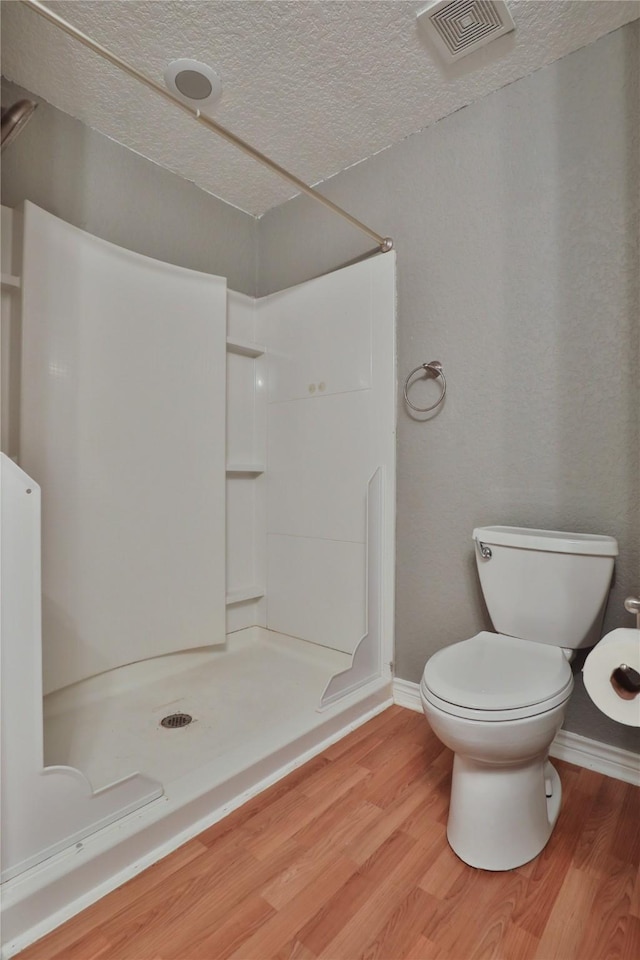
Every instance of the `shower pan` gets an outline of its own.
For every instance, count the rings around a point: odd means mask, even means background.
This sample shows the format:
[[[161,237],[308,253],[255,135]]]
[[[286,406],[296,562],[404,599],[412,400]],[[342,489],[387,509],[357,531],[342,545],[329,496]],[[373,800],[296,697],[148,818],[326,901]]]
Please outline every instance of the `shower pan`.
[[[12,298],[2,347],[20,345],[3,372],[2,508],[4,569],[13,572],[3,611],[3,924],[6,957],[190,837],[390,703],[393,642],[395,407],[395,254],[383,255],[258,300],[227,289],[225,280],[156,262],[95,238],[28,203],[12,216],[24,220],[21,286]]]

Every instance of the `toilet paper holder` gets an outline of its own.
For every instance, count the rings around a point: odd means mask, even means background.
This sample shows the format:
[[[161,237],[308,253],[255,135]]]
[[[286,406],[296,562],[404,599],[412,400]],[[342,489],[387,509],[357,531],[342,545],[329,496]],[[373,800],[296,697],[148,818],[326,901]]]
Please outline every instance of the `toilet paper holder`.
[[[640,630],[640,598],[636,597],[627,597],[624,602],[624,609],[628,612],[636,615],[636,628]]]
[[[616,693],[623,699],[630,700],[635,698],[640,692],[640,673],[628,665],[623,663],[613,670],[610,679],[611,684]]]
[[[623,663],[614,669],[611,675],[610,680],[611,685],[616,693],[623,699],[630,700],[635,698],[640,692],[640,673],[636,670],[627,664]],[[628,612],[636,615],[637,628],[640,629],[640,598],[634,597],[627,597],[624,602],[624,608]]]

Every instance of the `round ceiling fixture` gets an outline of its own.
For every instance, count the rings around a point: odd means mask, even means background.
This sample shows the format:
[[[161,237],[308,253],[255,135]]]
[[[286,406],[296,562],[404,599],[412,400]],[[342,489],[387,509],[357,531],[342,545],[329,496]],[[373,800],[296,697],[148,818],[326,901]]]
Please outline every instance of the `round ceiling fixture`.
[[[217,74],[211,67],[191,59],[182,58],[171,62],[164,71],[164,80],[168,89],[186,103],[201,110],[211,106],[219,99],[222,93],[222,84]]]

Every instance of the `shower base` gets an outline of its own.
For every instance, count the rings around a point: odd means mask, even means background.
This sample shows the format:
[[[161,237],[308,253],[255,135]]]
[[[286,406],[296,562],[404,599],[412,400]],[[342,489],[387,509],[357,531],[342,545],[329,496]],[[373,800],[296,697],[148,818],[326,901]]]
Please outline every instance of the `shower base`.
[[[162,782],[164,795],[2,885],[3,960],[19,951],[177,847],[392,703],[391,675],[378,679],[320,712],[316,707],[330,677],[350,664],[349,656],[256,627],[230,634],[224,647],[175,654],[123,667],[45,697],[45,752],[47,764],[70,764],[84,771],[95,790],[136,771]],[[189,713],[194,721],[183,728],[165,729],[159,725],[164,716],[176,713]]]
[[[161,782],[167,791],[171,784],[214,762],[219,782],[288,742],[293,735],[318,724],[317,706],[327,683],[334,674],[348,668],[351,658],[346,654],[254,626],[229,635],[225,646],[182,652],[124,666],[55,692],[45,697],[44,718],[45,765],[63,764],[81,769],[96,791],[137,771]],[[194,721],[184,728],[166,729],[159,724],[166,715],[179,713],[191,715]]]

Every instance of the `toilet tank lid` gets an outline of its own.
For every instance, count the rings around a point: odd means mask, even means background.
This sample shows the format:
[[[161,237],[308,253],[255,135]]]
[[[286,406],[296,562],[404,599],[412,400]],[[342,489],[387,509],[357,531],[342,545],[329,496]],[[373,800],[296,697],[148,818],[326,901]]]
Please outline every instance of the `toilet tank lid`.
[[[607,536],[505,526],[486,526],[473,529],[473,539],[491,545],[500,545],[540,551],[599,556],[618,556],[618,545],[615,538]]]

